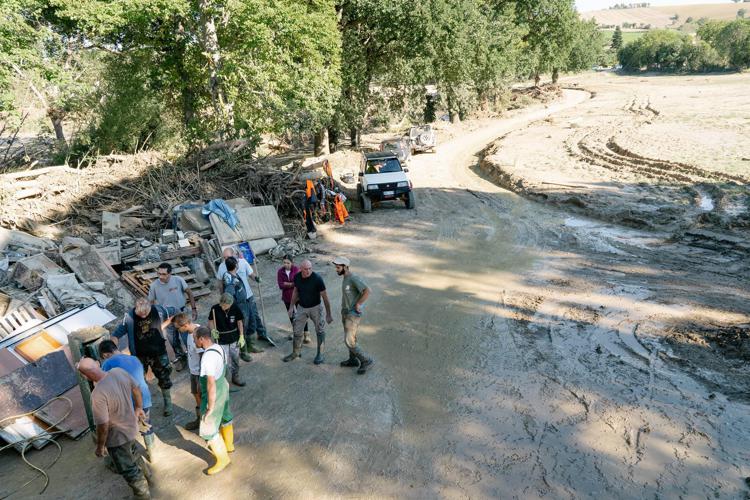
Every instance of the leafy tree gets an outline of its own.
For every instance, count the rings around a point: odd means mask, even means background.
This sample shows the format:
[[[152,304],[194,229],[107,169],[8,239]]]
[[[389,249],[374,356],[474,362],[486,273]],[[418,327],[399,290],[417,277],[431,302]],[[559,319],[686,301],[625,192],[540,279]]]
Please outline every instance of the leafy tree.
[[[585,70],[598,63],[602,60],[605,42],[605,35],[598,28],[595,20],[584,21],[578,20],[576,23],[576,32],[574,41],[571,47],[567,62],[564,69],[572,72]]]
[[[526,28],[527,32],[523,39],[525,43],[524,49],[526,59],[530,66],[530,74],[538,85],[542,73],[552,72],[556,74],[559,69],[564,67],[575,39],[575,23],[578,17],[572,0],[520,0],[516,3],[517,21]]]
[[[613,34],[611,44],[611,48],[614,50],[618,50],[622,47],[623,41],[623,37],[621,28],[617,25]]]
[[[171,0],[102,2],[97,0],[54,0],[61,23],[75,27],[95,47],[107,54],[110,76],[125,70],[138,77],[112,80],[106,88],[110,93],[103,100],[116,102],[120,94],[138,100],[140,86],[142,103],[133,102],[133,109],[146,112],[142,134],[155,122],[147,118],[160,109],[180,110],[183,133],[192,144],[234,137],[258,137],[260,133],[300,127],[317,127],[328,120],[339,86],[340,46],[333,0],[313,0],[302,5],[292,0],[228,0],[224,2],[210,0]],[[129,144],[135,142],[136,137],[124,137]]]
[[[713,45],[715,46],[720,55],[726,58],[729,64],[733,67],[738,69],[742,69],[750,67],[750,20],[738,19],[724,25],[715,37]]]
[[[96,67],[98,62],[96,57],[82,50],[82,42],[80,38],[70,36],[53,23],[47,14],[44,3],[36,0],[2,0],[3,13],[0,17],[0,110],[9,110],[21,103],[12,103],[11,82],[16,81],[30,89],[38,105],[43,109],[49,119],[59,144],[63,146],[67,143],[62,124],[66,117],[81,110],[81,104],[87,94],[91,92],[96,82]]]
[[[353,142],[357,143],[360,129],[364,125],[371,96],[371,85],[376,81],[382,84],[408,81],[423,82],[417,75],[424,76],[430,64],[424,52],[423,41],[426,37],[429,5],[413,0],[392,0],[385,2],[378,0],[340,0],[337,6],[339,21],[338,25],[341,38],[341,78],[342,82],[333,125],[338,128],[349,129]]]

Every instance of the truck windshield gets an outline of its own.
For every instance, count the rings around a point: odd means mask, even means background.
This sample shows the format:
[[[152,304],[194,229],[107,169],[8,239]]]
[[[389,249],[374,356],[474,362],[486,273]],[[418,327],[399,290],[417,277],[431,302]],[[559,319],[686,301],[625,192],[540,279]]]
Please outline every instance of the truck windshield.
[[[397,159],[393,158],[382,160],[368,160],[367,165],[366,172],[367,174],[380,173],[385,173],[398,172],[402,171],[400,163]]]

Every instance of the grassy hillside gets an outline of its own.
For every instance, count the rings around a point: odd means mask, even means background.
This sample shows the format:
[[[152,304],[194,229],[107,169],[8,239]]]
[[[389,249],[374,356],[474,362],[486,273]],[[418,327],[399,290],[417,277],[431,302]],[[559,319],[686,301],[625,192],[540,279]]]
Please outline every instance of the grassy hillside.
[[[580,15],[585,19],[595,18],[600,25],[622,25],[622,23],[635,23],[639,25],[649,25],[653,28],[677,27],[681,25],[690,17],[696,20],[702,17],[720,20],[735,20],[738,9],[744,8],[750,11],[750,3],[727,3],[725,4],[704,4],[688,5],[658,6],[645,8],[625,9],[610,9],[584,12]],[[676,23],[671,19],[676,13],[679,17]]]
[[[647,30],[634,30],[632,31],[622,31],[623,39],[623,43],[628,43],[642,36]],[[614,33],[614,30],[600,30],[606,35],[607,43],[608,47],[611,43],[612,37]]]

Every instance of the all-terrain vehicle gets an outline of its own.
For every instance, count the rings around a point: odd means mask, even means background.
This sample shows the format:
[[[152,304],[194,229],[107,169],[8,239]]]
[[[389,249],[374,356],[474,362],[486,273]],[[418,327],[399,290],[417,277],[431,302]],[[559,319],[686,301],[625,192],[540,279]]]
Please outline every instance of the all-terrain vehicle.
[[[415,208],[415,195],[411,183],[406,174],[408,169],[403,168],[398,158],[394,153],[386,151],[364,154],[361,163],[357,190],[363,212],[371,212],[373,202],[401,199],[409,210]]]
[[[411,127],[408,134],[405,138],[409,141],[412,153],[423,152],[429,151],[434,152],[437,142],[437,140],[435,132],[430,124],[425,124],[427,125]]]
[[[386,140],[381,142],[380,151],[391,152],[397,156],[403,167],[407,166],[412,155],[410,143],[407,139],[403,138],[401,139]]]

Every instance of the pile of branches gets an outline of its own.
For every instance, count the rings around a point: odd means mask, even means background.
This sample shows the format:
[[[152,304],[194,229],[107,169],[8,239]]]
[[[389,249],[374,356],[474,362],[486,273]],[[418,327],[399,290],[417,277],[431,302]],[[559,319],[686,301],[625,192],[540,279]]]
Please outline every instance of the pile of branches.
[[[153,152],[144,152],[133,155],[110,155],[98,157],[85,166],[74,168],[67,166],[53,166],[0,175],[0,225],[38,234],[40,226],[55,226],[69,234],[95,234],[99,232],[102,211],[125,212],[132,218],[137,218],[146,232],[155,232],[169,225],[173,208],[178,204],[218,198],[229,199],[243,197],[255,204],[273,205],[281,215],[300,217],[299,205],[303,184],[298,178],[302,167],[284,168],[271,158],[260,158],[251,152],[252,148],[223,143],[174,162]]]

